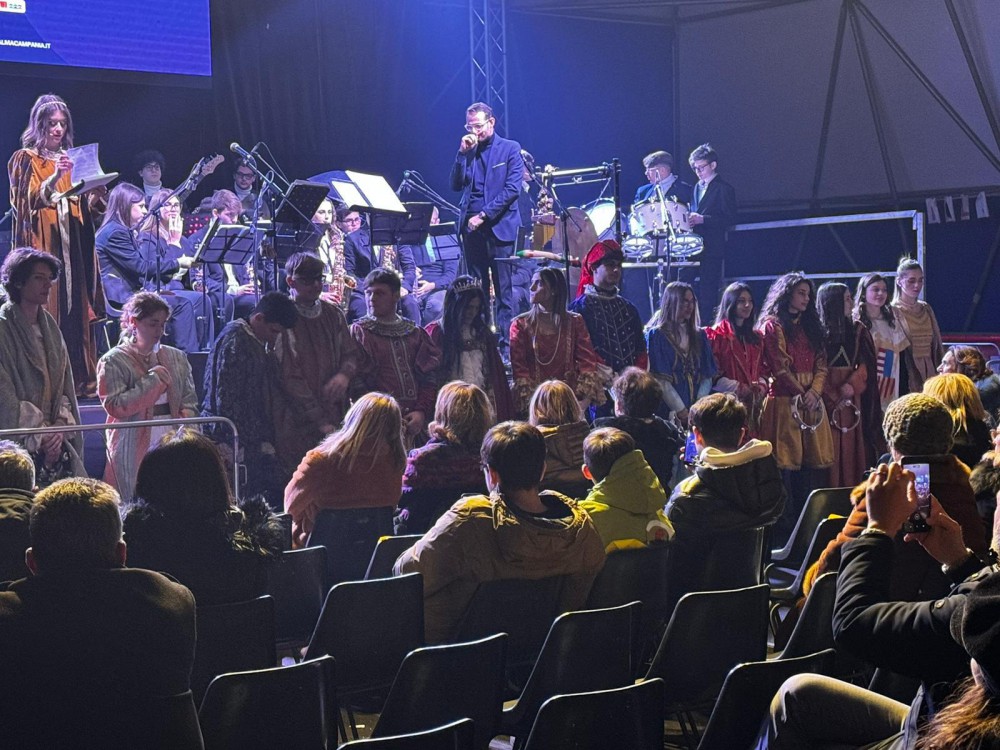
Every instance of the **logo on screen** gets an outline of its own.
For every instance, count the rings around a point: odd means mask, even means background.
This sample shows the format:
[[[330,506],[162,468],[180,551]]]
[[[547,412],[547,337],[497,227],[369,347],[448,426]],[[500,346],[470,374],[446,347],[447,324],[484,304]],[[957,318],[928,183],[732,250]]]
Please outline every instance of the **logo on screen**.
[[[26,13],[26,0],[0,0],[0,12]]]

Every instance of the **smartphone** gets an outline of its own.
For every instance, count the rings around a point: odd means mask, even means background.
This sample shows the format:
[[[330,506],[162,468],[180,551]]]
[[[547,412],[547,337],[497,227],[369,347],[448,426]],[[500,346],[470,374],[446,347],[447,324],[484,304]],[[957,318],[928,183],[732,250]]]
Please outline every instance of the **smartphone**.
[[[689,431],[686,438],[683,462],[689,466],[694,464],[698,456],[698,452],[693,431]]]
[[[926,521],[931,511],[930,498],[931,494],[930,485],[930,464],[919,461],[910,462],[904,458],[902,465],[914,474],[915,478],[914,482],[917,499],[917,508],[903,525],[903,530],[907,533],[917,533],[928,532],[930,528]]]

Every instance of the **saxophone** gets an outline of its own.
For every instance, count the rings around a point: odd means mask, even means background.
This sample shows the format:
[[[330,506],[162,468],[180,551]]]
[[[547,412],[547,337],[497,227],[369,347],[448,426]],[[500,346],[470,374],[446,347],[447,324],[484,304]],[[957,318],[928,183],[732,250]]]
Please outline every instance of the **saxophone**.
[[[350,294],[349,290],[355,289],[357,285],[357,280],[347,274],[344,259],[344,234],[334,223],[325,227],[326,231],[319,245],[320,257],[324,259],[326,268],[324,275],[324,286],[323,290],[329,301],[346,311]]]

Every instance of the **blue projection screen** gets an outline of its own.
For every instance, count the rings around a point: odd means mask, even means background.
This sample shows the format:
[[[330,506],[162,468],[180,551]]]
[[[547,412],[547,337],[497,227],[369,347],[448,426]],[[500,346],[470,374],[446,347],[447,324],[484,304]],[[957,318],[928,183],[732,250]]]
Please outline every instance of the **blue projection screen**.
[[[128,0],[0,0],[0,61],[180,75],[212,76],[209,0],[171,0],[145,3]]]

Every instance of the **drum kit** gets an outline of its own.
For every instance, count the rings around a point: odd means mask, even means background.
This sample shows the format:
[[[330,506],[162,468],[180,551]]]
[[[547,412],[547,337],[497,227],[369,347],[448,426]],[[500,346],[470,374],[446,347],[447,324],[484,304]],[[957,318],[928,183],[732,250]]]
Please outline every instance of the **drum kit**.
[[[703,239],[693,231],[689,219],[690,211],[686,205],[672,200],[660,200],[653,198],[634,205],[627,221],[627,230],[623,243],[623,251],[628,261],[643,262],[657,259],[668,255],[673,261],[687,261],[703,250]],[[614,204],[612,200],[603,199],[584,206],[584,211],[594,227],[596,236],[601,240],[614,237]]]

